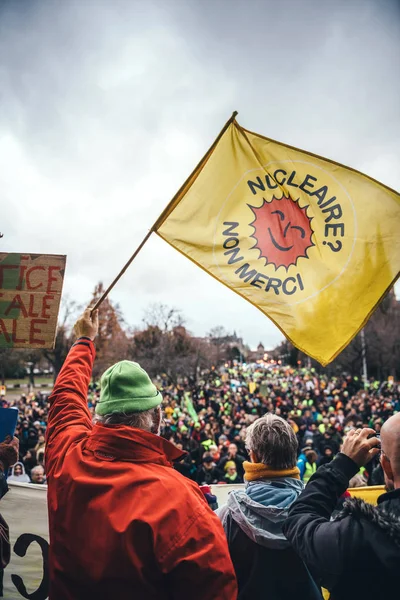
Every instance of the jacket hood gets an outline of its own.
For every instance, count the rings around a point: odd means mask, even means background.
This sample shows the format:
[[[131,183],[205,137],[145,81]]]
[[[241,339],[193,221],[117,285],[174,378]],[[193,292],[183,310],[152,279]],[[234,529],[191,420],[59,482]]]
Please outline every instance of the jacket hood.
[[[104,425],[97,422],[92,430],[90,435],[85,444],[85,448],[107,460],[120,460],[137,463],[150,462],[167,466],[171,465],[173,461],[182,459],[187,453],[179,450],[172,444],[158,435],[136,428],[124,425]]]
[[[24,464],[21,462],[16,462],[12,468],[11,467],[11,472],[14,477],[15,473],[15,468],[18,466],[20,466],[22,470],[22,474],[25,475],[26,471],[25,470]]]
[[[231,492],[228,497],[227,508],[233,519],[247,536],[259,545],[272,549],[280,550],[288,548],[290,544],[282,532],[282,526],[287,516],[289,508],[297,498],[304,488],[304,484],[296,479],[288,477],[265,480],[258,480],[247,484],[245,491],[240,490]]]
[[[18,462],[12,467],[11,471],[11,475],[6,479],[9,481],[16,481],[22,483],[29,483],[30,479],[28,475],[26,474],[25,469],[25,468],[22,462]],[[15,467],[19,465],[22,469],[22,474],[17,476],[16,474],[15,476]]]
[[[385,536],[388,541],[383,544],[378,542],[378,537],[376,544],[376,557],[382,564],[383,569],[388,569],[392,570],[397,569],[400,559],[400,489],[386,494],[385,494],[378,499],[378,506],[374,506],[358,498],[353,498],[346,501],[341,512],[334,520],[339,520],[349,515],[353,518],[366,520],[375,526],[376,530],[380,530]]]

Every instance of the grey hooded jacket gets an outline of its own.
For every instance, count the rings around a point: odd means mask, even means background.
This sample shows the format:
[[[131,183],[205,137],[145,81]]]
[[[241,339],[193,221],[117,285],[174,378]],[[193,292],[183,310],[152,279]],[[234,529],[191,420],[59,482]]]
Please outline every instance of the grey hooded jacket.
[[[304,488],[304,483],[293,478],[277,478],[268,480],[264,479],[248,483],[245,490],[234,491],[229,494],[227,504],[217,510],[226,534],[239,585],[239,600],[255,599],[282,600],[297,598],[307,600],[320,600],[322,597],[310,574],[304,564],[295,553],[282,531],[282,526],[287,516],[290,507]]]

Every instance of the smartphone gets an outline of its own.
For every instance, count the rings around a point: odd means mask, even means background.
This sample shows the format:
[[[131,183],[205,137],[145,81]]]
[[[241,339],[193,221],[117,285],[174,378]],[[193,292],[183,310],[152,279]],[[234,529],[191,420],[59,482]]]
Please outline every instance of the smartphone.
[[[0,444],[4,441],[7,436],[13,437],[14,435],[18,418],[18,410],[13,408],[0,408]]]
[[[369,434],[367,439],[375,438],[376,437],[378,439],[379,443],[377,447],[381,448],[381,441],[380,434],[375,432],[371,434]]]

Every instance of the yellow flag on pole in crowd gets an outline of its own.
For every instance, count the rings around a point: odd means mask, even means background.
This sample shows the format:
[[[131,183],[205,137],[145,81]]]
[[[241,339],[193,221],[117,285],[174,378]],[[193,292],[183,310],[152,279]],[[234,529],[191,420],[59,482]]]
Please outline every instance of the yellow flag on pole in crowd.
[[[206,155],[155,224],[154,230],[167,242],[203,269],[265,313],[295,346],[325,365],[334,359],[362,327],[384,294],[393,284],[400,270],[400,195],[393,190],[353,169],[251,132],[241,127],[233,116]]]

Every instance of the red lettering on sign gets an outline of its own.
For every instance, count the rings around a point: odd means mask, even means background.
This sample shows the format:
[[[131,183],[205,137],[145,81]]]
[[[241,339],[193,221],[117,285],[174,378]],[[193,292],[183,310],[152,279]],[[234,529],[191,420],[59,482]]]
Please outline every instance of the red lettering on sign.
[[[51,286],[52,282],[57,282],[58,278],[53,276],[52,273],[53,269],[55,271],[60,271],[62,267],[56,266],[50,266],[48,270],[48,277],[47,294],[57,292],[57,290],[51,289]]]
[[[20,310],[25,318],[28,316],[25,306],[21,297],[18,293],[10,303],[8,307],[5,311],[5,316],[8,316],[9,314],[13,309]]]
[[[25,265],[21,265],[20,268],[19,275],[19,279],[18,283],[16,287],[17,290],[21,290],[23,289],[22,286],[24,279],[25,271],[26,271],[28,267]]]
[[[26,279],[27,289],[30,290],[34,290],[38,289],[43,286],[42,282],[35,286],[31,285],[30,278],[31,274],[36,270],[39,270],[44,271],[46,267],[42,266],[35,266],[28,269],[26,275]]]
[[[53,295],[44,295],[42,299],[42,304],[41,317],[45,317],[44,318],[48,319],[52,316],[49,314],[45,311],[49,311],[51,307],[48,303],[49,302],[55,299]]]
[[[35,338],[36,333],[37,334],[41,334],[42,333],[40,328],[36,328],[36,325],[44,324],[48,324],[46,319],[32,319],[30,326],[29,343],[30,344],[43,345],[45,344],[45,340]]]
[[[14,343],[15,344],[19,344],[26,343],[26,339],[24,338],[17,338],[17,326],[18,322],[17,319],[13,319],[12,324],[12,340]]]
[[[10,343],[11,339],[8,333],[5,325],[3,320],[1,318],[0,321],[0,335],[4,335],[4,337],[7,343]]]
[[[39,314],[37,311],[35,314],[34,310],[35,296],[34,294],[30,294],[29,301],[29,317],[33,317],[34,318],[39,316]]]

